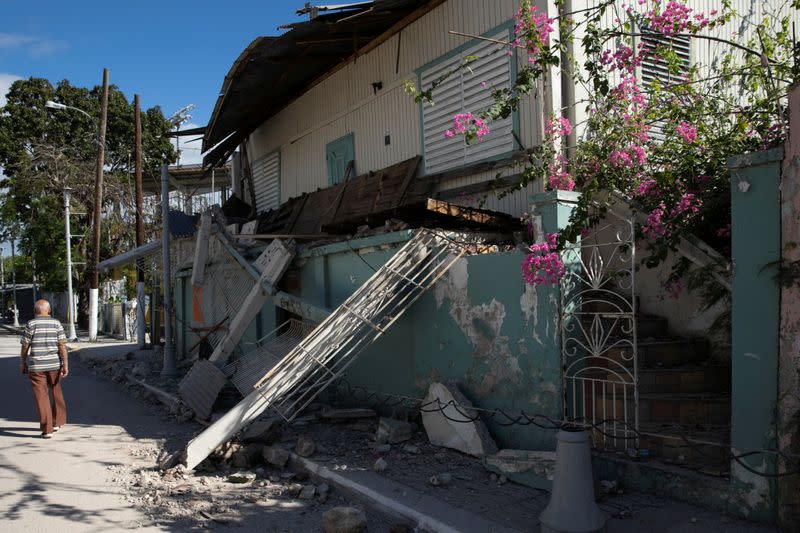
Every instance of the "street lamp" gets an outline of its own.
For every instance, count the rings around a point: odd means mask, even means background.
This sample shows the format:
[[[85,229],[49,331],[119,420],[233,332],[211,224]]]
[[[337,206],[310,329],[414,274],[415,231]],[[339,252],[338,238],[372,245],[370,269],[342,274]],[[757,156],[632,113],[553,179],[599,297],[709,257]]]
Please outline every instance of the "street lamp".
[[[45,107],[56,110],[73,110],[81,113],[93,120],[97,120],[93,116],[77,107],[70,106],[60,103],[48,100],[45,104]]]
[[[67,286],[68,298],[68,305],[69,309],[67,314],[68,326],[68,339],[72,341],[76,340],[77,336],[75,328],[75,306],[72,282],[71,238],[70,215],[70,199],[69,188],[65,185],[63,193],[64,197],[65,225],[66,249]],[[73,110],[83,114],[94,120],[93,117],[81,109],[52,101],[47,101],[44,107],[56,110]],[[95,301],[95,310],[98,304]],[[90,317],[92,312],[90,304]]]

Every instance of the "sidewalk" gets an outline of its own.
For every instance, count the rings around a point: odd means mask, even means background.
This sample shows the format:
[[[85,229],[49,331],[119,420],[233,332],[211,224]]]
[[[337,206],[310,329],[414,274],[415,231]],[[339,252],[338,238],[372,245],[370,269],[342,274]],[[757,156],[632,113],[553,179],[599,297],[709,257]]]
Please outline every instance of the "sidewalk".
[[[186,504],[186,494],[206,492],[211,499],[235,498],[243,489],[233,489],[225,482],[228,475],[239,470],[253,472],[254,482],[272,490],[281,485],[308,487],[297,483],[309,478],[319,487],[330,486],[338,497],[357,502],[372,512],[370,531],[389,531],[387,524],[402,523],[424,531],[500,533],[539,531],[538,517],[549,501],[549,493],[499,479],[485,469],[478,459],[448,449],[432,446],[419,430],[410,441],[378,452],[373,439],[375,420],[338,424],[320,422],[313,416],[305,416],[284,427],[276,446],[293,453],[299,436],[310,438],[316,445],[316,453],[305,459],[293,454],[289,465],[296,474],[265,467],[260,455],[253,463],[237,463],[234,457],[206,461],[196,473],[169,481],[157,476],[148,490],[162,498],[156,508],[166,508],[168,513]],[[767,533],[776,529],[735,519],[697,507],[644,494],[626,492],[605,499],[598,505],[611,516],[606,527],[609,533],[659,532],[668,533],[688,532]],[[118,373],[128,375],[137,362],[123,358],[136,344],[106,339],[96,343],[70,343],[71,348],[79,350],[79,358],[114,380]],[[199,430],[197,425],[172,422],[171,426],[176,435],[181,432],[185,437],[155,448],[151,453],[176,452]],[[243,514],[275,512],[261,503],[252,510],[246,502],[235,507]],[[444,486],[432,486],[427,480],[444,472],[452,474],[452,481]],[[379,456],[387,462],[386,470],[377,473],[373,467]],[[148,383],[158,383],[154,361]],[[308,505],[314,510],[319,502],[312,500]],[[154,503],[142,502],[145,508],[154,508]]]

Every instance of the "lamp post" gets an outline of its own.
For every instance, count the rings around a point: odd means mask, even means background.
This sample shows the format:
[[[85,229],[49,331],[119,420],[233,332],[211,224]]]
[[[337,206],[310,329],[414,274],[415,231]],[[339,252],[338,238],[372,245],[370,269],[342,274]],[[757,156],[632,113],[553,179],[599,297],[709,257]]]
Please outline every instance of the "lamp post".
[[[67,314],[68,326],[68,336],[69,340],[73,341],[77,339],[75,327],[75,310],[73,289],[72,282],[71,238],[70,213],[70,199],[69,188],[65,186],[64,193],[65,225],[66,247],[67,290],[68,292],[68,305],[69,309]]]

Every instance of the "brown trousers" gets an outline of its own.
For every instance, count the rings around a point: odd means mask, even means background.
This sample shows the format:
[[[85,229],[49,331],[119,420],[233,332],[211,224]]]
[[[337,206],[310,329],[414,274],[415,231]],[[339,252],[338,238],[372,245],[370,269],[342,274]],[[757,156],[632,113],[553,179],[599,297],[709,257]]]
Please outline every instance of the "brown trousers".
[[[66,422],[66,406],[60,384],[60,370],[38,372],[27,372],[32,386],[35,404],[41,427],[42,433],[53,433],[53,426],[63,426]]]

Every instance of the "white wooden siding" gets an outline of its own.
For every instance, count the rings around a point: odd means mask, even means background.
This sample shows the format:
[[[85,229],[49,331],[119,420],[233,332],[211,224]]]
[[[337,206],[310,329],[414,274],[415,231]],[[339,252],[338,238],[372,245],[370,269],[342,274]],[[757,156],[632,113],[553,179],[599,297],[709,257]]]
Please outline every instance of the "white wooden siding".
[[[422,150],[419,106],[403,91],[403,81],[410,80],[417,81],[416,70],[472,39],[448,34],[449,29],[479,36],[511,20],[518,5],[517,0],[449,0],[403,30],[401,36],[396,35],[313,87],[279,113],[267,121],[250,136],[249,145],[251,157],[257,159],[277,149],[281,151],[281,201],[326,186],[325,144],[352,131],[356,138],[355,149],[360,173],[379,169],[420,154]],[[520,109],[520,137],[524,146],[531,147],[539,143],[542,112],[540,102],[535,98],[527,98]],[[384,88],[374,95],[371,83],[382,80]],[[490,177],[476,176],[476,182],[494,178],[493,173]],[[387,134],[392,139],[388,146],[383,143]],[[395,71],[399,52],[399,69]]]
[[[445,138],[444,131],[453,127],[452,117],[457,113],[470,112],[476,115],[485,110],[494,102],[490,91],[510,87],[512,71],[511,64],[513,57],[509,57],[508,47],[487,41],[481,41],[448,59],[430,67],[421,73],[420,82],[423,89],[428,90],[434,82],[458,67],[469,55],[480,58],[470,64],[468,69],[460,69],[435,88],[432,94],[434,103],[423,103],[424,158],[427,172],[436,172],[510,153],[514,149],[513,122],[511,117],[488,124],[491,132],[480,141],[467,145],[461,136]],[[510,33],[506,29],[488,37],[498,40],[508,40]]]
[[[252,168],[252,172],[256,206],[259,213],[278,207],[280,203],[280,151],[275,151],[260,158],[253,163]]]

